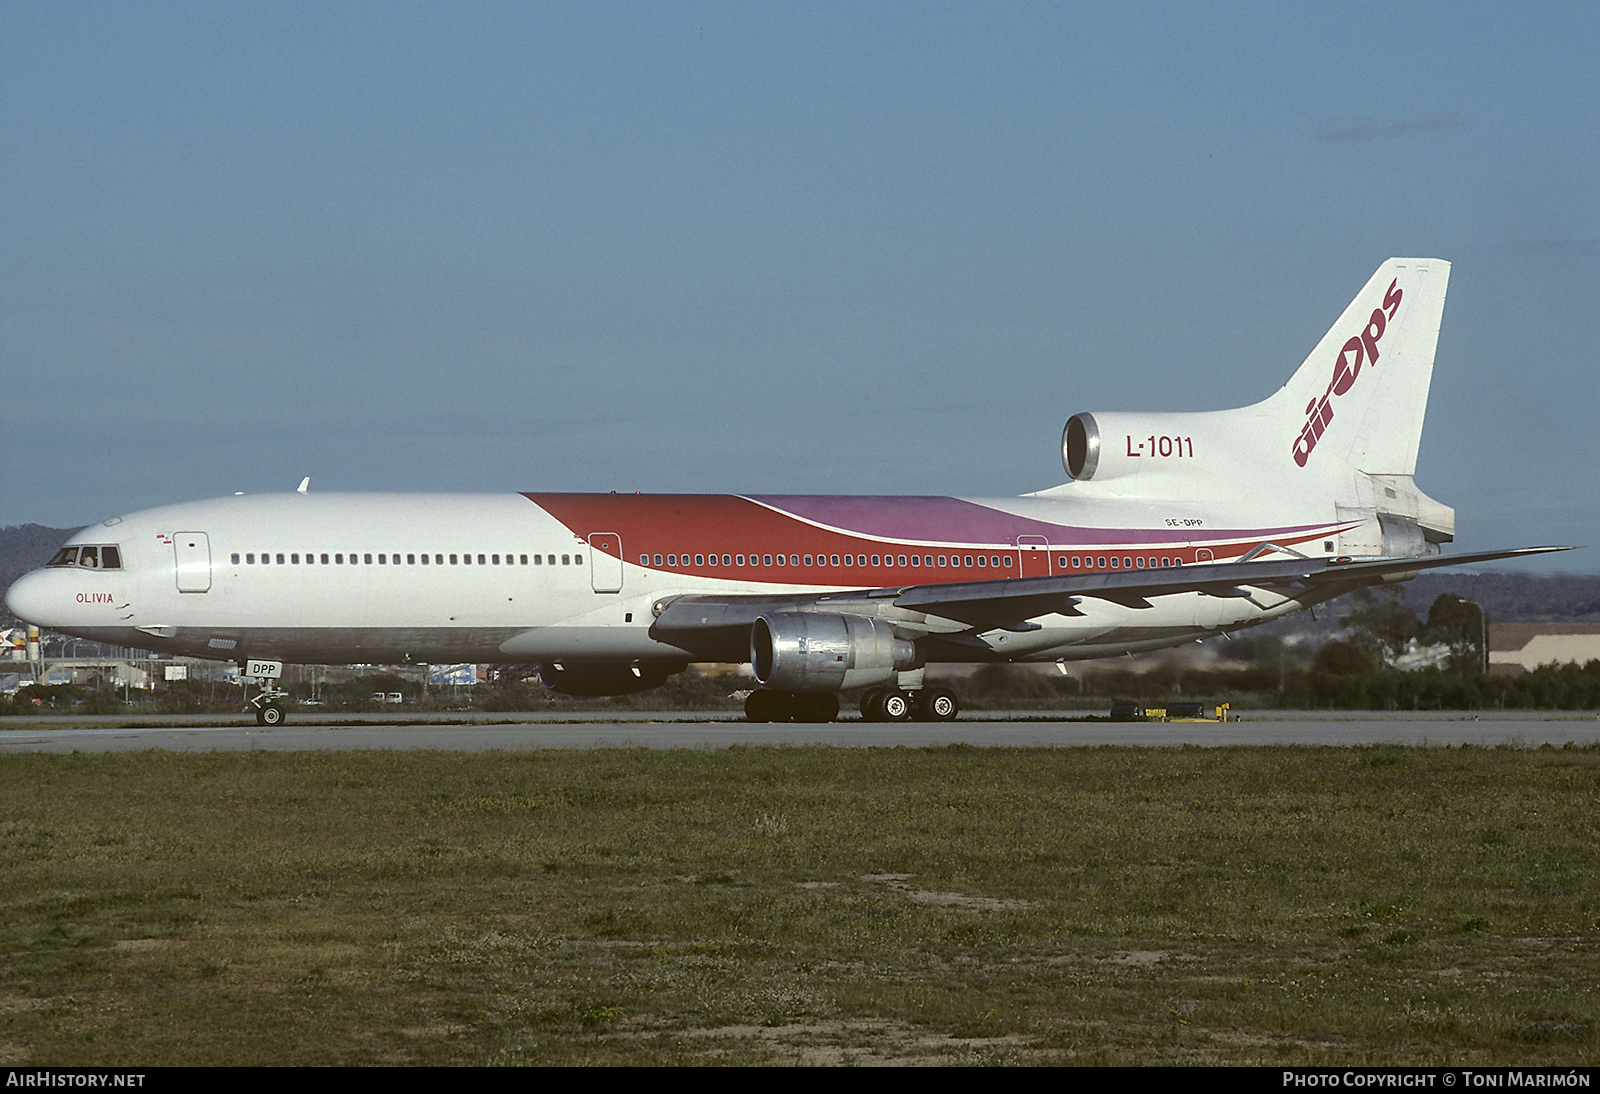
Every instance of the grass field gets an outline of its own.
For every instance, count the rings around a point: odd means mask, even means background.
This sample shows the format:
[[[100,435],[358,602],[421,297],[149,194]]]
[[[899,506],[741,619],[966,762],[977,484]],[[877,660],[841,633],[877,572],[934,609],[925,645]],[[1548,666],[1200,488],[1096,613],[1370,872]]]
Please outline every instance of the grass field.
[[[374,752],[0,756],[0,1064],[635,1064],[688,1063],[1585,1064],[1600,1058],[1600,750],[1219,748],[951,749],[736,748],[722,751]]]

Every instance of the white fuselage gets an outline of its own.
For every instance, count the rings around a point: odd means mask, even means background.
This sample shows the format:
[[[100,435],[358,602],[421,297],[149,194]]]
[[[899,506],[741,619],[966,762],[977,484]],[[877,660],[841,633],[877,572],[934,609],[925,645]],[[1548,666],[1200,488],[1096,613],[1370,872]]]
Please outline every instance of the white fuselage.
[[[230,497],[139,512],[84,529],[68,545],[116,545],[120,567],[53,566],[33,572],[14,584],[7,601],[18,616],[50,629],[107,642],[227,661],[259,656],[304,663],[459,662],[659,662],[746,659],[740,639],[653,634],[657,604],[678,596],[825,597],[830,592],[1182,566],[1237,558],[1266,541],[1314,555],[1333,554],[1349,525],[1330,511],[1267,523],[1193,504],[1183,507],[1039,497],[994,500],[595,495],[379,495],[289,494]],[[1074,659],[1170,645],[1273,618],[1306,605],[1271,593],[1229,599],[1195,593],[1165,596],[1146,608],[1089,600],[1072,614],[1035,617],[1029,629],[976,630],[882,611],[887,621],[912,626],[927,642],[927,660]]]

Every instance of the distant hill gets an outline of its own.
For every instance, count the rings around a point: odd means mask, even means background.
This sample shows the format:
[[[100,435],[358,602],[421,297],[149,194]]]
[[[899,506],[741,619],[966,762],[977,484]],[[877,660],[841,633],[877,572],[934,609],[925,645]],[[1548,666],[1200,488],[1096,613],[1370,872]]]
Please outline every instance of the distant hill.
[[[9,588],[10,584],[23,574],[46,563],[65,540],[77,532],[77,528],[68,529],[52,528],[35,524],[0,527],[0,589]],[[8,629],[16,625],[18,621],[0,605],[0,629]]]
[[[1491,623],[1541,623],[1600,624],[1600,575],[1559,574],[1535,575],[1508,572],[1444,573],[1433,570],[1399,586],[1405,604],[1424,621],[1435,598],[1448,593],[1482,604]],[[1335,637],[1341,632],[1340,619],[1356,608],[1353,597],[1345,597],[1316,607],[1312,613],[1301,612],[1244,632],[1249,635],[1288,637],[1319,644]]]
[[[1426,618],[1430,606],[1440,594],[1451,593],[1481,604],[1493,623],[1600,623],[1600,575],[1559,574],[1537,575],[1509,572],[1462,573],[1450,574],[1433,572],[1420,575],[1404,586],[1408,604],[1421,618]]]

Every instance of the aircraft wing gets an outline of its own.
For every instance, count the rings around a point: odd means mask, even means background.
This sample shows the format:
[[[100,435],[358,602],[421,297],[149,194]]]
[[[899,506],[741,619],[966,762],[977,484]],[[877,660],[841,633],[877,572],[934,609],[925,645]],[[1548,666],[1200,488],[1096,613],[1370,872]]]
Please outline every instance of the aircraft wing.
[[[773,612],[825,612],[886,617],[900,626],[930,634],[1038,629],[1032,618],[1049,614],[1080,615],[1076,605],[1084,599],[1099,599],[1135,609],[1151,608],[1152,597],[1195,592],[1221,597],[1249,597],[1252,589],[1266,589],[1289,595],[1304,590],[1311,603],[1366,585],[1405,579],[1422,570],[1573,549],[1569,547],[1545,546],[1448,555],[1345,559],[1305,558],[1193,564],[1170,569],[1117,571],[806,594],[766,595],[679,596],[657,603],[654,631],[664,635],[722,632],[732,639],[762,615]]]

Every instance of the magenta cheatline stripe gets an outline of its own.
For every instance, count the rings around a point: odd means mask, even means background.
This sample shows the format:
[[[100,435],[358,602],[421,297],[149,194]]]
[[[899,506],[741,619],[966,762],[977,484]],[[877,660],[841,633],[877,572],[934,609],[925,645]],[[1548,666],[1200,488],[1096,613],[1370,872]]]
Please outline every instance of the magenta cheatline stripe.
[[[1303,525],[1254,530],[1236,529],[1107,529],[1058,524],[1013,514],[971,501],[946,497],[818,496],[746,495],[749,499],[775,511],[827,529],[893,541],[960,544],[1009,542],[1015,535],[1038,535],[1053,543],[1126,544],[1133,537],[1152,544],[1177,544],[1269,539],[1275,536],[1303,535],[1326,525]]]

